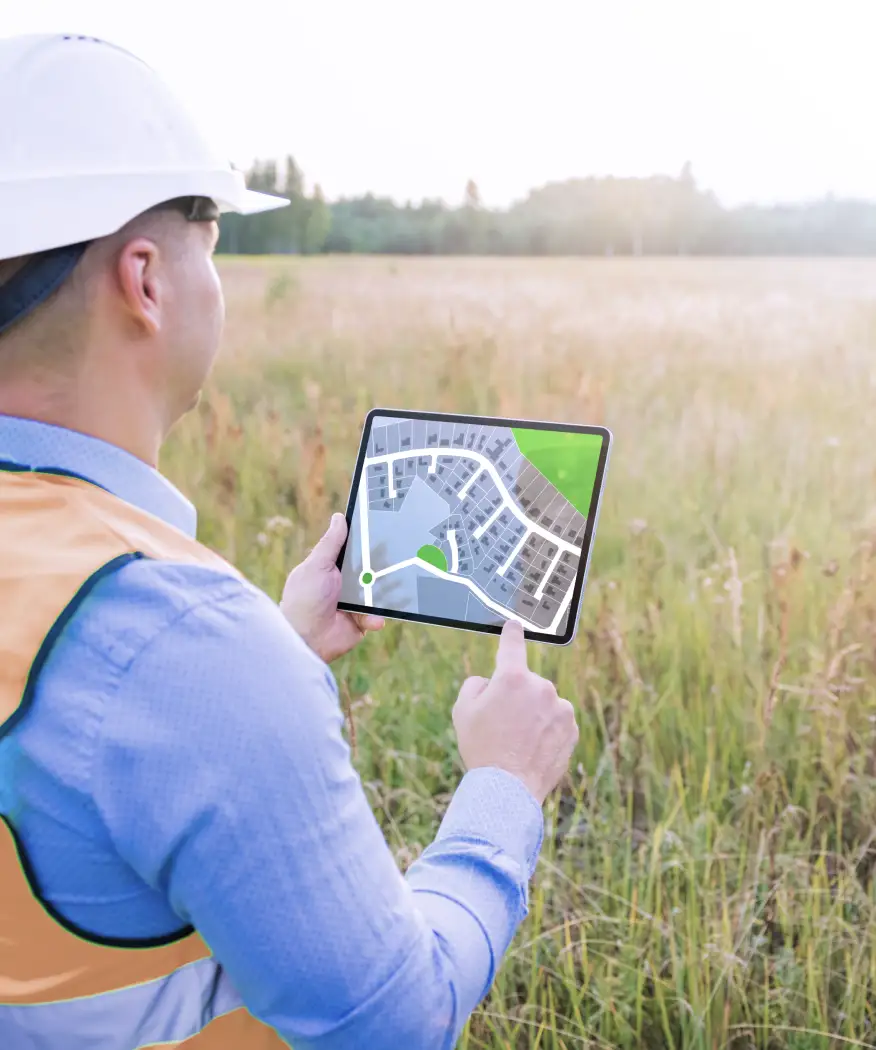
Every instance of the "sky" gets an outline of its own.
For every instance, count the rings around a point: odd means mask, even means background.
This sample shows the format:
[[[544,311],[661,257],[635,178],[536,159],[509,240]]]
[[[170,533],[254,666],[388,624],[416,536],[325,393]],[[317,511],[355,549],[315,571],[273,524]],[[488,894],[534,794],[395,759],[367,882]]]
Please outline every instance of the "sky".
[[[172,84],[230,160],[244,169],[254,157],[294,155],[311,185],[317,181],[330,198],[370,191],[402,201],[438,197],[457,203],[469,178],[476,180],[486,204],[504,207],[538,185],[577,176],[675,174],[690,160],[697,180],[729,206],[747,201],[803,200],[830,194],[876,198],[876,65],[871,58],[876,10],[871,0],[432,0],[252,0],[248,3],[198,0],[0,0],[0,37],[25,32],[73,32],[104,37],[137,53]]]

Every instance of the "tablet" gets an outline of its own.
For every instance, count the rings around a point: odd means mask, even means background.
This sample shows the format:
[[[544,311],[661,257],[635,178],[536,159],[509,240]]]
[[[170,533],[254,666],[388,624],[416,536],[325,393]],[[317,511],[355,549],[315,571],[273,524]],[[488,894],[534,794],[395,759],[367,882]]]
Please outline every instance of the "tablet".
[[[611,442],[611,433],[604,427],[376,408],[366,418],[346,513],[349,535],[337,562],[342,574],[341,609],[481,632],[498,633],[508,618],[519,620],[531,640],[563,645],[575,636]]]

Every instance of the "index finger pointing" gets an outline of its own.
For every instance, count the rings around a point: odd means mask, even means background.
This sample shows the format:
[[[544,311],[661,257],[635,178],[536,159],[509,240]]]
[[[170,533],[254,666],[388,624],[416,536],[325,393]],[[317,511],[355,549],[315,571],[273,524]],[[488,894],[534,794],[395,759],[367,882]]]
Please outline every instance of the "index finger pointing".
[[[503,626],[496,658],[496,670],[526,670],[527,664],[526,645],[523,626],[517,621],[508,619]]]

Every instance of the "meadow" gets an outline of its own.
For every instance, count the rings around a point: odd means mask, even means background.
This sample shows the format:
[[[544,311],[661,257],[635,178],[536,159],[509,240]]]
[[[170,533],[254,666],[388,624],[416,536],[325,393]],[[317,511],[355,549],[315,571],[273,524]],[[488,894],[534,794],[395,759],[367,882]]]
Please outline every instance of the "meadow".
[[[272,595],[346,499],[364,415],[374,405],[604,423],[616,434],[578,639],[569,649],[530,646],[531,666],[551,678],[578,709],[582,735],[569,776],[547,806],[545,847],[531,888],[530,911],[490,995],[460,1039],[460,1048],[754,1050],[876,1047],[876,345],[876,262],[801,260],[521,260],[268,257],[220,260],[228,304],[225,353],[202,403],[174,435],[162,466],[199,506],[202,537]],[[401,868],[429,842],[461,771],[448,715],[463,677],[491,671],[494,640],[450,630],[394,622],[335,666],[357,768]]]

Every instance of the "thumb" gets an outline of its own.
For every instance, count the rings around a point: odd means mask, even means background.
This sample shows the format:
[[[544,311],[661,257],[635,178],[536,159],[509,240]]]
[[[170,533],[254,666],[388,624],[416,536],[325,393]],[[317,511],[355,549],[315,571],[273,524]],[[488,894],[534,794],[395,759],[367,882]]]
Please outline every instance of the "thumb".
[[[490,679],[479,676],[471,676],[464,681],[459,693],[457,703],[464,703],[473,700],[482,693],[489,683]]]
[[[478,676],[473,676],[466,679],[463,683],[452,711],[452,721],[455,728],[459,731],[459,719],[465,717],[466,710],[486,688],[489,683],[489,679]]]
[[[331,568],[336,564],[339,553],[347,537],[347,526],[345,516],[336,512],[332,517],[328,528],[312,550],[308,560],[322,567]]]

